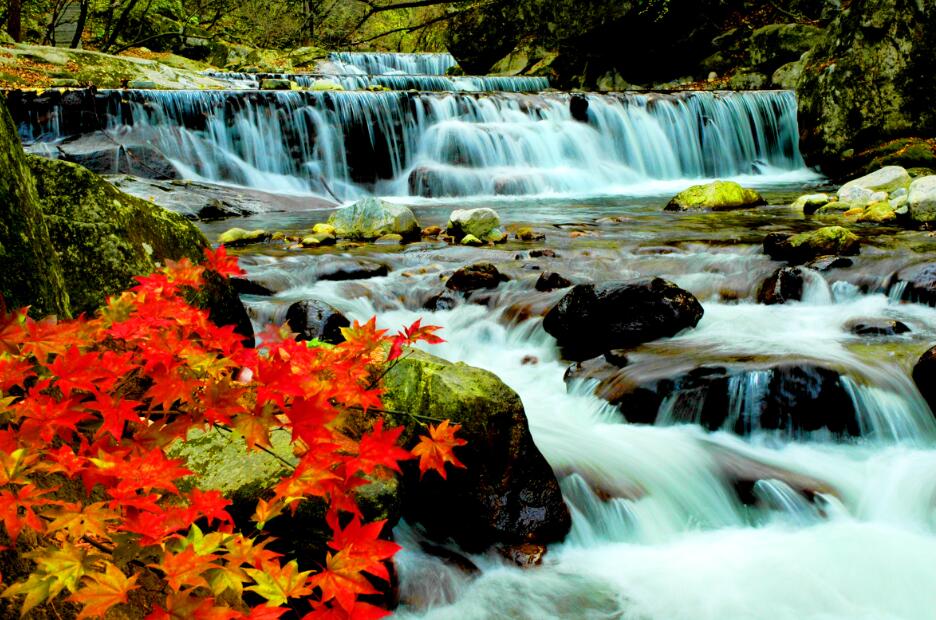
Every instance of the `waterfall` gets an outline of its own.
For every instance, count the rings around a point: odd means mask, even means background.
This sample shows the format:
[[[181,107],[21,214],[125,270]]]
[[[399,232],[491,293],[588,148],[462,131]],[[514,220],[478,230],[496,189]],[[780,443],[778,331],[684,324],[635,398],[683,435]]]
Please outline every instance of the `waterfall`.
[[[398,73],[414,75],[445,75],[446,71],[457,64],[455,60],[450,54],[444,53],[437,54],[427,53],[419,53],[407,54],[383,52],[331,52],[328,59],[340,70],[345,73],[374,75],[392,73]]]
[[[234,87],[242,89],[258,89],[263,79],[289,79],[302,88],[330,87],[334,83],[346,90],[365,90],[379,88],[395,90],[439,91],[448,92],[539,92],[549,88],[549,78],[528,76],[460,76],[454,77],[435,75],[386,74],[378,75],[354,74],[300,73],[262,73],[206,72],[205,75],[230,83]]]
[[[324,180],[345,200],[368,194],[430,197],[619,194],[651,181],[758,175],[761,180],[806,169],[799,154],[795,95],[784,91],[733,93],[692,92],[671,94],[493,94],[338,91],[100,91],[93,104],[94,114],[79,115],[72,123],[62,123],[61,100],[50,100],[50,111],[42,118],[22,114],[17,118],[24,141],[55,138],[105,128],[113,139],[155,145],[186,177],[275,191],[321,194]]]

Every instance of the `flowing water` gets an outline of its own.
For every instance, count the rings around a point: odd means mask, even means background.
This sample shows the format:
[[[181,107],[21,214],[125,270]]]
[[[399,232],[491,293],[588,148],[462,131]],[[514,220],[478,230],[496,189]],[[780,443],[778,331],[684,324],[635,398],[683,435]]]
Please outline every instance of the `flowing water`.
[[[405,549],[398,556],[402,604],[396,615],[403,619],[840,620],[936,620],[936,422],[908,374],[916,358],[936,340],[936,309],[905,302],[891,275],[908,264],[932,260],[936,252],[927,234],[863,227],[863,250],[851,267],[809,273],[804,301],[772,306],[754,303],[758,284],[779,266],[760,251],[766,232],[806,230],[817,226],[787,206],[797,194],[825,187],[823,179],[805,168],[798,152],[794,96],[787,92],[593,95],[364,92],[194,93],[133,92],[104,99],[108,132],[146,131],[185,176],[290,193],[320,193],[323,180],[344,200],[374,192],[412,206],[422,225],[443,224],[451,210],[468,204],[496,208],[505,224],[532,225],[547,241],[473,249],[426,241],[402,246],[369,245],[298,251],[256,247],[240,251],[249,278],[279,292],[273,298],[245,297],[256,326],[282,319],[290,302],[311,297],[330,303],[355,320],[377,315],[380,325],[393,329],[419,318],[442,327],[446,343],[430,348],[434,354],[491,370],[521,395],[535,442],[557,474],[574,522],[566,542],[551,546],[540,567],[520,570],[495,553],[469,557],[481,572],[471,575],[420,549],[420,530],[403,523],[394,532]],[[539,317],[563,292],[538,293],[532,283],[547,269],[577,280],[605,281],[641,275],[666,277],[698,296],[706,313],[696,329],[638,347],[628,354],[630,377],[674,376],[705,365],[732,368],[725,405],[729,419],[745,423],[743,435],[698,424],[702,403],[663,401],[654,424],[628,424],[619,410],[594,395],[594,381],[563,381],[568,366]],[[859,426],[855,437],[765,429],[754,422],[779,364],[812,364],[835,371]],[[728,213],[674,214],[661,210],[673,192],[706,177],[736,177],[763,190],[774,206]],[[491,260],[512,280],[443,312],[421,309],[453,269],[476,260]],[[448,57],[356,55],[331,58],[344,75],[401,74],[439,76],[451,65]],[[327,211],[291,211],[204,226],[210,236],[232,225],[301,231],[326,218]],[[317,280],[318,270],[340,258],[364,258],[388,265],[388,276],[342,283]],[[871,318],[898,319],[911,327],[906,335],[871,339],[851,334],[848,321]],[[23,134],[62,140],[61,132],[23,121]],[[554,249],[555,256],[530,256],[531,249]],[[739,477],[752,482],[746,494],[739,493]]]

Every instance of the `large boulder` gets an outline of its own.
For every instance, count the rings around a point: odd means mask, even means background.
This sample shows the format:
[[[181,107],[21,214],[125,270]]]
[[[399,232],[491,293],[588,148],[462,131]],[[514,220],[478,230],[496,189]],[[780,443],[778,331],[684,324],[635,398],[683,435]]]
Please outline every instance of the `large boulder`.
[[[888,194],[902,188],[907,189],[911,183],[911,178],[907,170],[900,166],[887,166],[869,174],[845,183],[838,191],[839,200],[849,201],[852,188],[860,188],[873,193],[880,192]]]
[[[820,256],[833,255],[855,255],[859,253],[860,247],[860,241],[859,237],[844,227],[838,226],[829,226],[791,236],[780,233],[774,233],[768,234],[764,241],[764,250],[772,259],[787,261],[793,263],[803,263]]]
[[[689,187],[675,196],[666,206],[665,210],[672,211],[711,210],[715,211],[758,206],[767,203],[755,190],[746,188],[735,182],[729,181],[716,181],[711,183]]]
[[[918,224],[925,225],[931,225],[936,219],[936,176],[926,176],[915,179],[910,185],[908,204],[911,220]]]
[[[134,276],[150,273],[167,260],[191,259],[199,262],[208,243],[197,227],[181,215],[166,210],[152,203],[123,193],[101,178],[78,165],[29,155],[27,161],[36,182],[38,200],[64,276],[72,313],[92,312],[103,304],[108,296],[120,293],[134,284]],[[209,274],[204,288],[192,296],[191,302],[208,310],[211,318],[218,325],[234,325],[249,345],[253,343],[253,332],[249,317],[229,279]]]
[[[936,97],[936,55],[932,51],[932,42],[936,37],[936,4],[919,0],[856,0],[830,24],[827,36],[810,52],[798,87],[799,123],[801,134],[801,148],[808,164],[822,166],[825,171],[834,174],[846,172],[857,164],[855,155],[888,140],[910,136],[930,137],[936,134],[936,108],[931,104]]]
[[[4,172],[0,177],[0,268],[0,294],[8,309],[30,306],[33,313],[38,316],[50,314],[66,317],[70,314],[70,305],[61,264],[54,250],[36,191],[35,183],[16,131],[5,105],[0,99],[0,163]]]
[[[423,525],[432,536],[441,539],[453,539],[467,549],[481,549],[497,543],[510,544],[527,542],[544,544],[561,540],[570,529],[570,516],[552,469],[534,444],[520,397],[492,373],[460,363],[455,364],[420,351],[410,350],[384,376],[384,405],[392,422],[406,427],[401,439],[404,445],[410,445],[424,429],[422,419],[448,419],[462,426],[459,434],[468,444],[455,449],[455,455],[465,464],[465,468],[449,468],[446,481],[434,473],[421,476],[411,463],[404,473],[404,516]]]
[[[330,216],[328,223],[333,226],[338,237],[353,239],[372,240],[388,234],[399,234],[405,239],[418,239],[420,234],[419,224],[413,212],[406,206],[393,204],[373,197],[369,197],[337,210]]]
[[[683,330],[697,325],[703,314],[703,307],[692,294],[661,278],[651,278],[633,281],[618,281],[599,284],[579,284],[572,288],[546,315],[543,322],[544,329],[556,338],[567,359],[584,359],[611,349],[629,347],[660,338],[672,336]]]
[[[751,66],[769,69],[774,69],[786,63],[798,60],[803,53],[811,49],[821,40],[823,33],[821,28],[806,24],[789,23],[785,24],[770,24],[754,30],[751,37],[750,56]]]
[[[670,366],[648,376],[628,366],[620,368],[601,357],[572,367],[566,377],[567,381],[575,379],[595,380],[595,394],[617,406],[629,422],[648,424],[694,423],[712,431],[722,430],[745,436],[762,430],[795,434],[825,430],[837,435],[858,436],[862,432],[854,404],[837,370],[808,363],[784,363],[746,367],[701,366],[680,369],[675,372]]]

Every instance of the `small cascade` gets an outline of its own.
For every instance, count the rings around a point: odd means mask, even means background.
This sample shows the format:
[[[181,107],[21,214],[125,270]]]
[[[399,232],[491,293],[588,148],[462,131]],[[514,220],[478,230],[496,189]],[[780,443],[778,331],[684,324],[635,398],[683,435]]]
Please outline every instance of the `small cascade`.
[[[445,75],[448,70],[457,64],[453,56],[446,53],[414,53],[410,54],[381,52],[331,52],[328,59],[336,68],[336,72],[351,74],[376,75],[394,73],[413,75]]]
[[[549,88],[549,78],[526,76],[460,76],[454,77],[434,75],[386,74],[378,75],[352,74],[300,73],[296,74],[284,73],[258,73],[208,72],[204,75],[230,83],[234,88],[245,89],[258,89],[263,79],[285,79],[293,81],[300,87],[313,89],[317,86],[327,89],[336,84],[345,90],[363,90],[376,89],[451,92],[539,92]]]
[[[734,93],[697,92],[668,94],[480,94],[341,91],[100,91],[91,104],[84,102],[72,111],[63,98],[49,97],[44,105],[11,105],[24,141],[57,139],[105,129],[111,138],[155,145],[186,177],[276,191],[323,194],[325,183],[343,200],[370,193],[395,196],[447,197],[452,196],[607,194],[626,193],[638,184],[660,180],[693,179],[747,175],[771,176],[806,171],[798,149],[795,95],[785,91]]]

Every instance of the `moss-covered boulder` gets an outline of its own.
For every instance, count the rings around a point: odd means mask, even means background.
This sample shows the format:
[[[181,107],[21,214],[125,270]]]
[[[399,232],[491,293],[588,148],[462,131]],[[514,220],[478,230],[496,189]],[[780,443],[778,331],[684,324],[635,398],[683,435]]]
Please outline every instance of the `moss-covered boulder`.
[[[716,211],[758,206],[767,203],[756,190],[745,188],[736,182],[728,181],[716,181],[708,184],[692,186],[676,195],[666,206],[664,210],[671,211],[711,210]]]
[[[38,198],[34,181],[16,131],[5,105],[0,100],[0,162],[3,172],[0,176],[0,292],[7,307],[14,308],[30,305],[34,314],[40,316],[50,314],[69,316],[70,306],[61,265],[52,245],[49,233]]]
[[[819,42],[823,34],[823,29],[812,25],[795,23],[770,24],[754,30],[751,37],[750,58],[751,65],[755,67],[773,69],[785,63],[797,60],[805,52],[809,50]]]
[[[393,204],[373,197],[369,197],[337,210],[329,217],[328,224],[333,225],[336,236],[350,239],[373,240],[387,234],[399,234],[405,239],[414,239],[419,237],[420,233],[419,223],[412,211],[406,206]]]
[[[860,247],[860,238],[845,227],[839,226],[829,226],[791,236],[771,232],[764,240],[764,250],[772,258],[776,260],[783,260],[793,263],[803,263],[820,256],[833,255],[855,255],[859,253]]]
[[[505,239],[506,235],[500,226],[500,220],[497,212],[489,208],[478,208],[474,209],[460,209],[452,212],[446,225],[446,232],[457,240],[463,242],[466,237],[473,237],[477,240],[465,245],[479,245],[483,242],[499,242]]]
[[[936,219],[936,176],[924,176],[914,180],[910,186],[908,202],[910,217],[915,223],[920,224],[931,225]]]
[[[468,443],[456,449],[455,455],[465,464],[465,468],[449,468],[447,481],[431,472],[421,478],[413,462],[404,471],[404,516],[425,526],[430,534],[441,539],[451,538],[468,549],[480,549],[499,543],[535,542],[543,544],[561,540],[570,529],[570,516],[551,468],[533,442],[522,403],[518,395],[492,373],[460,363],[455,364],[413,349],[384,376],[384,405],[389,410],[419,415],[391,415],[391,421],[407,427],[402,437],[404,445],[412,445],[418,434],[424,432],[423,421],[448,419],[463,426],[458,434]]]
[[[824,193],[816,193],[801,196],[794,201],[791,206],[795,210],[800,210],[808,215],[814,213],[818,210],[834,200],[834,198]]]
[[[896,222],[898,216],[893,206],[887,201],[880,201],[867,206],[862,213],[858,216],[857,221],[867,223],[884,224],[888,224]]]
[[[78,165],[28,155],[28,164],[35,178],[38,197],[50,235],[52,245],[56,250],[62,266],[73,312],[91,312],[104,303],[106,297],[126,289],[133,284],[133,276],[148,273],[167,259],[177,260],[185,257],[199,261],[208,242],[196,227],[183,217],[143,200],[124,194],[96,175]]]

